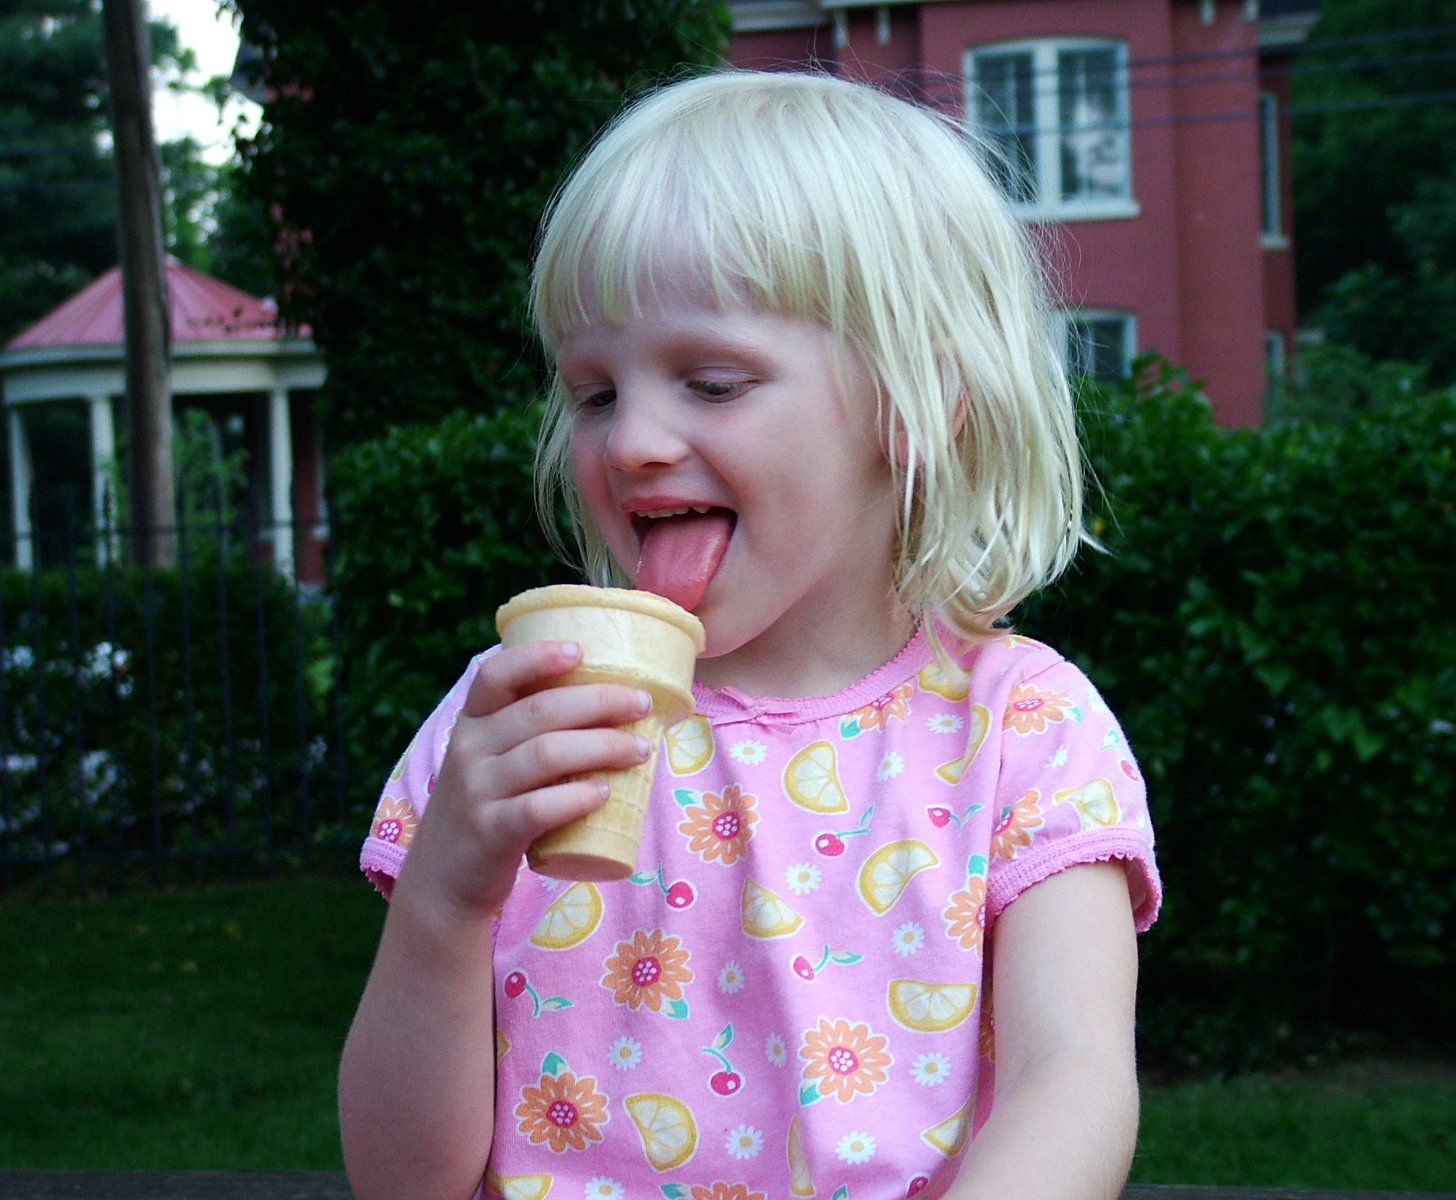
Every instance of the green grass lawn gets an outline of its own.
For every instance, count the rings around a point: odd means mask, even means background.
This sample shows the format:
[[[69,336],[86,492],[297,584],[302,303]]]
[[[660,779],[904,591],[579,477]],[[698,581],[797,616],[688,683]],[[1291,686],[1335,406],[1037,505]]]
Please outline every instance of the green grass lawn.
[[[351,878],[298,880],[86,899],[18,897],[0,904],[0,1113],[0,1167],[337,1169],[340,1162],[334,1118],[334,1079],[340,1049],[370,962],[385,908],[366,883]],[[1299,1072],[1147,1086],[1135,1181],[1182,1184],[1448,1190],[1456,1179],[1456,1062],[1365,1060]]]

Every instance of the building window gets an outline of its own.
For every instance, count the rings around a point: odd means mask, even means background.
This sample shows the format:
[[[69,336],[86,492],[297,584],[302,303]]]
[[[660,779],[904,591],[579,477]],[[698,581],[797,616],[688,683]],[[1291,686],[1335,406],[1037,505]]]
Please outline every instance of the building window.
[[[1090,377],[1100,382],[1113,382],[1129,377],[1136,348],[1134,320],[1130,314],[1106,311],[1080,310],[1063,314],[1066,373],[1073,378]]]
[[[1280,201],[1281,180],[1280,167],[1279,118],[1278,100],[1274,93],[1261,91],[1258,98],[1260,149],[1261,220],[1263,240],[1266,245],[1282,246],[1284,242],[1281,226]]]
[[[1287,379],[1287,362],[1285,341],[1283,336],[1279,331],[1267,330],[1264,334],[1264,352],[1267,394],[1272,397],[1279,397]]]
[[[1121,41],[1061,40],[1010,43],[972,49],[965,57],[968,114],[991,145],[1002,181],[1015,203],[1028,215],[1044,214],[1064,218],[1136,215],[1132,201],[1126,46]]]

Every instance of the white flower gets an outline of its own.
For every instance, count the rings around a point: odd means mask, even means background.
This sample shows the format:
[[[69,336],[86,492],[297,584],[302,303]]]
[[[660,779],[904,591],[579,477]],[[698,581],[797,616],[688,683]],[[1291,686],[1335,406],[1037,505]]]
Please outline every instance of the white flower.
[[[745,1124],[741,1124],[728,1134],[726,1141],[726,1151],[736,1159],[744,1160],[756,1157],[763,1149],[764,1135],[759,1129]]]
[[[892,935],[892,945],[896,954],[902,957],[913,954],[924,946],[924,929],[916,922],[907,922],[896,929]]]
[[[731,747],[729,752],[731,757],[738,762],[747,765],[757,765],[763,763],[766,758],[766,748],[763,743],[753,740],[744,740],[736,743]]]
[[[777,1033],[772,1033],[767,1038],[765,1044],[765,1053],[770,1064],[776,1067],[784,1067],[787,1062],[787,1049],[783,1037]]]
[[[725,994],[734,994],[742,988],[744,983],[744,974],[742,969],[736,961],[729,960],[720,970],[717,981],[719,989]]]
[[[873,1157],[876,1147],[876,1139],[867,1133],[855,1131],[844,1135],[837,1144],[836,1153],[840,1160],[852,1164],[866,1163]]]
[[[904,759],[898,752],[888,751],[876,771],[876,780],[883,782],[897,777],[904,769]]]
[[[785,875],[788,886],[795,895],[806,895],[819,887],[822,877],[822,873],[819,867],[810,863],[799,863],[788,868]]]
[[[642,1060],[642,1045],[635,1039],[624,1034],[611,1044],[608,1052],[611,1065],[618,1070],[626,1071],[636,1067]]]
[[[621,1200],[624,1194],[623,1186],[617,1181],[608,1177],[597,1176],[588,1181],[584,1193],[586,1200]]]
[[[963,717],[950,713],[937,713],[928,718],[926,725],[929,730],[936,733],[953,733],[959,731],[964,724]]]
[[[1068,752],[1066,746],[1060,746],[1048,759],[1046,765],[1047,769],[1054,770],[1059,768],[1064,765],[1068,757]]]
[[[929,1052],[919,1056],[912,1066],[912,1076],[916,1083],[926,1086],[934,1086],[944,1082],[949,1075],[951,1065],[948,1056],[938,1052]]]

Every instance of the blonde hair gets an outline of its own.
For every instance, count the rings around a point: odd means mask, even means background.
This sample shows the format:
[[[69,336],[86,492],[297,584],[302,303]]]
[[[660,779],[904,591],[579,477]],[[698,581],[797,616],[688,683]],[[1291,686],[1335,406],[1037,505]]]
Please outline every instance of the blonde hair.
[[[694,271],[724,306],[816,319],[859,357],[877,382],[880,428],[892,455],[901,502],[895,573],[900,600],[919,615],[934,610],[958,633],[975,637],[1067,567],[1081,539],[1083,468],[1071,395],[1051,331],[1050,309],[1038,258],[966,131],[941,114],[865,85],[815,73],[721,71],[667,85],[634,104],[609,125],[549,205],[533,270],[532,309],[539,337],[551,357],[564,336],[589,318],[588,296],[603,320],[618,321],[635,312],[663,269]],[[565,495],[588,575],[596,583],[623,582],[571,482],[567,465],[571,425],[558,379],[552,387],[537,465],[538,502],[549,529],[556,494]],[[660,260],[669,241],[674,261]]]

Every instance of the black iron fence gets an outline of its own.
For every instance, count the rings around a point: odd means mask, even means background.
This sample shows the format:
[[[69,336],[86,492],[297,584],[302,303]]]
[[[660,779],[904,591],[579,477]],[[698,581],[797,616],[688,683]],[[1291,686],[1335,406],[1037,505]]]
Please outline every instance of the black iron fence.
[[[162,885],[251,875],[320,856],[338,860],[358,843],[358,813],[351,813],[342,715],[337,611],[318,578],[326,568],[327,532],[314,524],[204,523],[158,531],[174,565],[144,566],[136,530],[79,526],[28,533],[8,547],[10,566],[0,567],[0,895],[24,887],[93,889],[147,882]]]

